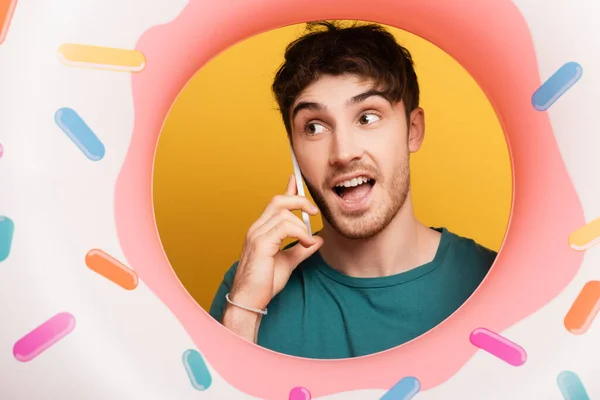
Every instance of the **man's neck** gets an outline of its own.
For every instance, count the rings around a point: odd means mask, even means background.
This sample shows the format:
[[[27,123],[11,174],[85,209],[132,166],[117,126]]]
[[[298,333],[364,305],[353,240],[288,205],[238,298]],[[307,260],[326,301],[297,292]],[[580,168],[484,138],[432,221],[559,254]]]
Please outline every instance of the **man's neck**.
[[[349,239],[342,236],[324,221],[324,226],[319,235],[325,240],[319,251],[326,263],[340,272],[350,276],[359,277],[379,277],[392,275],[410,270],[433,260],[438,248],[441,234],[421,224],[414,216],[411,200],[409,195],[401,209],[387,227],[376,235],[368,239],[361,240]]]

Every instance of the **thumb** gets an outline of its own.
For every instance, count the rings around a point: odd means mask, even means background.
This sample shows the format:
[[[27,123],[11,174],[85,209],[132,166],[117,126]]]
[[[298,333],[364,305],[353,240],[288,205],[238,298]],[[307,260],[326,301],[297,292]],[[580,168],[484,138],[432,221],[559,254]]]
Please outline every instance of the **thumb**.
[[[305,247],[300,243],[298,243],[292,247],[288,249],[283,252],[288,262],[290,267],[290,271],[293,271],[301,262],[305,260],[317,251],[321,247],[324,242],[323,238],[315,234],[313,237],[316,243],[309,247]]]

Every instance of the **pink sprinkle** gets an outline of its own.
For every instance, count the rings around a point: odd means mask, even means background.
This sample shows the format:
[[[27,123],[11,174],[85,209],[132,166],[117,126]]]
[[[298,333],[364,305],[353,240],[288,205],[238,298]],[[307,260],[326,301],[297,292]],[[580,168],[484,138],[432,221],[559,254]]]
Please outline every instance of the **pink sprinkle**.
[[[289,400],[311,400],[312,397],[310,392],[308,389],[301,387],[296,387],[291,390],[291,391],[289,395]]]
[[[0,158],[2,157],[4,152],[3,146],[0,142]]]
[[[26,362],[31,360],[60,340],[72,331],[75,326],[75,319],[70,313],[59,313],[42,324],[17,341],[13,348],[13,355],[18,361]]]
[[[470,336],[470,340],[472,344],[503,360],[509,364],[515,366],[521,366],[526,362],[527,354],[523,348],[496,333],[484,328],[478,328],[473,331]]]

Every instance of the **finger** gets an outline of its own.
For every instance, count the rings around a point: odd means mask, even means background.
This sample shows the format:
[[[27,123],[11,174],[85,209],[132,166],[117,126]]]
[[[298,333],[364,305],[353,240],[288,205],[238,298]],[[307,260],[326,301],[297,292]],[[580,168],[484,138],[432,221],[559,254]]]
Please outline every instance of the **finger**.
[[[249,229],[248,233],[249,235],[253,232],[260,226],[264,224],[268,219],[272,217],[275,212],[277,212],[277,208],[270,205],[273,203],[274,199],[272,199],[263,212],[257,221],[255,221]],[[295,182],[296,182],[294,174],[290,174],[285,192],[285,196],[292,196],[297,195],[297,188]],[[309,203],[310,205],[307,204],[307,207],[314,207]],[[313,215],[317,213],[318,209],[314,213]]]
[[[297,194],[297,190],[295,177],[294,174],[291,174],[289,180],[288,179],[288,184],[285,193],[287,195],[293,195]]]
[[[312,215],[316,215],[320,210],[313,204],[310,201],[307,197],[298,195],[278,195],[273,197],[273,198],[267,206],[264,213],[270,216],[282,209],[293,210],[301,210],[306,212]]]
[[[298,239],[299,243],[306,247],[312,246],[316,241],[306,230],[287,220],[283,220],[257,239],[257,246],[259,251],[266,251],[266,254],[276,254],[280,249],[280,247],[284,239],[291,238]]]
[[[309,247],[304,247],[299,243],[292,247],[281,252],[276,255],[275,265],[280,265],[282,260],[289,269],[290,274],[298,265],[309,257],[317,251],[322,245],[324,243],[323,238],[317,235],[313,236],[315,240],[315,244]]]
[[[308,247],[312,246],[315,242],[315,239],[310,235],[308,231],[304,225],[299,226],[296,224],[288,220],[283,220],[269,230],[266,234],[268,236],[272,235],[272,237],[276,240],[279,246],[284,239],[293,238],[297,239],[303,246]]]
[[[291,211],[294,210],[301,210],[306,212],[310,215],[315,215],[319,213],[319,209],[314,205],[304,196],[292,195],[279,195],[274,197],[265,209],[263,213],[258,220],[254,223],[249,232],[253,232],[260,226],[266,223],[267,220],[271,218],[278,212],[284,209]]]
[[[286,209],[281,210],[272,217],[266,221],[263,225],[256,228],[254,234],[252,235],[259,236],[267,232],[275,226],[282,221],[287,220],[295,224],[301,228],[308,231],[307,227],[300,218],[299,218],[290,211]]]

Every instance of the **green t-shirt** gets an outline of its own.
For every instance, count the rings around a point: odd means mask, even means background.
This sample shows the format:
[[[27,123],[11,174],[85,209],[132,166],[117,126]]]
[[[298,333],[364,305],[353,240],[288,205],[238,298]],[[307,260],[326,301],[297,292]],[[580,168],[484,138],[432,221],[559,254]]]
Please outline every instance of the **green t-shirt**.
[[[473,240],[456,235],[445,228],[434,228],[442,233],[440,244],[434,259],[430,262],[406,272],[384,277],[368,278],[356,278],[341,273],[329,266],[317,251],[295,269],[285,287],[268,305],[268,314],[262,318],[258,335],[258,345],[285,354],[307,358],[328,359],[356,357],[389,349],[411,340],[438,325],[464,303],[482,281],[495,259],[496,253],[478,244]],[[228,271],[218,290],[209,313],[220,322],[226,302],[225,296],[230,290],[237,265],[237,261]]]

